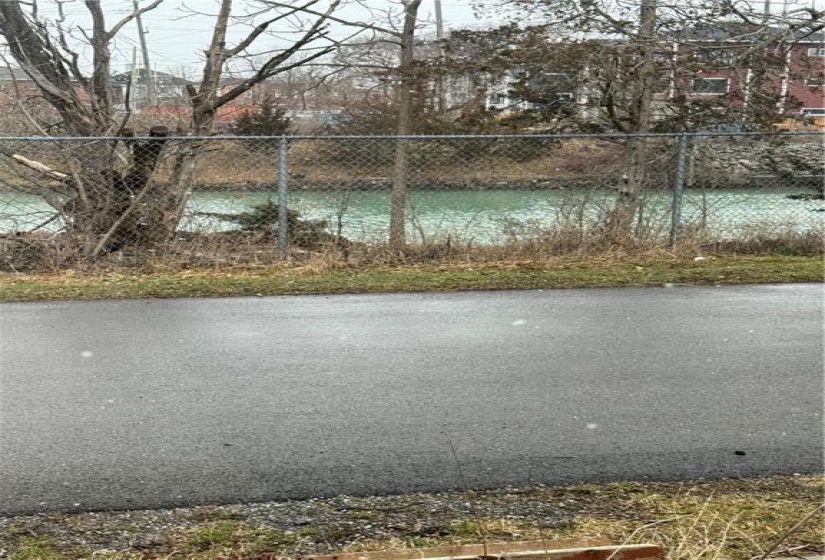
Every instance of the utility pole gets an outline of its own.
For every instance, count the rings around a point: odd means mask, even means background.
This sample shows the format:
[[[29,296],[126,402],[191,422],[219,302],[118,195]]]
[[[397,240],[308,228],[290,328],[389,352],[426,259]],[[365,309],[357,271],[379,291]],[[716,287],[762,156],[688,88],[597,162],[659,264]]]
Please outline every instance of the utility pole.
[[[444,38],[444,33],[442,7],[441,0],[434,0],[435,9],[436,27],[436,36],[439,41]]]
[[[155,83],[155,77],[150,64],[149,56],[149,52],[146,40],[146,32],[142,22],[142,18],[139,13],[135,18],[138,30],[139,38],[141,46],[143,58],[143,65],[146,73],[148,106],[154,106],[157,104]],[[139,0],[133,0],[133,5],[135,12],[139,12]]]
[[[444,53],[444,47],[443,43],[444,37],[444,26],[441,0],[434,0],[436,27],[436,35],[438,46],[439,63],[443,63]],[[446,93],[443,76],[439,74],[436,84],[437,92],[437,110],[438,114],[443,114],[446,109]]]
[[[132,102],[131,97],[135,90],[135,86],[137,82],[138,76],[137,53],[137,48],[133,47],[131,68],[128,85],[126,90],[126,94],[124,97],[124,106],[128,111],[132,111]]]

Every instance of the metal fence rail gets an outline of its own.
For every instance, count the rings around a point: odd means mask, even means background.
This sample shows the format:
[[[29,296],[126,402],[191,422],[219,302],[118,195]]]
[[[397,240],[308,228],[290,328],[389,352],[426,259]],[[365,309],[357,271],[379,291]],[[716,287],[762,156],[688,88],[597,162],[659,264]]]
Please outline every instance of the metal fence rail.
[[[735,134],[696,134],[606,135],[542,135],[359,137],[336,136],[163,138],[0,138],[0,261],[6,269],[68,266],[75,262],[103,260],[136,263],[159,259],[190,263],[255,263],[281,259],[285,251],[359,250],[389,243],[393,209],[402,203],[404,243],[411,246],[459,245],[480,247],[513,246],[524,242],[556,252],[599,242],[612,218],[628,178],[627,142],[642,140],[645,150],[643,183],[628,234],[634,241],[655,244],[743,242],[755,238],[822,237],[823,133]]]

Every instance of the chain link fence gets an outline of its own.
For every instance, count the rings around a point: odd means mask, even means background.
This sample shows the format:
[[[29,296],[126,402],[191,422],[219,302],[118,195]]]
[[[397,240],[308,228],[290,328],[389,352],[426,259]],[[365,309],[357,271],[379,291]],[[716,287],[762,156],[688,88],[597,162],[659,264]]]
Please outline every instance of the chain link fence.
[[[638,247],[667,246],[683,243],[739,247],[772,240],[780,248],[800,239],[821,244],[823,232],[823,133],[780,134],[600,135],[520,135],[504,136],[209,138],[0,138],[0,266],[7,270],[58,269],[88,262],[128,265],[163,262],[182,266],[269,263],[291,256],[322,254],[344,259],[371,254],[393,242],[393,249],[445,251],[459,248],[522,250],[553,254],[597,249],[617,240],[607,235],[620,203],[630,201],[631,218],[622,234]],[[629,141],[643,151],[644,178],[632,193]]]

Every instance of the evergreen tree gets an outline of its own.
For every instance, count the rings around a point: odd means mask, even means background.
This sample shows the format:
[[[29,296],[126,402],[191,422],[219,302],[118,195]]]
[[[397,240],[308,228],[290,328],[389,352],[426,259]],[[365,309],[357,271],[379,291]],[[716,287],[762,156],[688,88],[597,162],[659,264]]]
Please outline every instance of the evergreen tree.
[[[230,130],[232,134],[240,136],[282,136],[294,134],[292,119],[287,116],[287,110],[282,107],[277,107],[271,97],[267,96],[254,111],[245,112],[239,117]]]

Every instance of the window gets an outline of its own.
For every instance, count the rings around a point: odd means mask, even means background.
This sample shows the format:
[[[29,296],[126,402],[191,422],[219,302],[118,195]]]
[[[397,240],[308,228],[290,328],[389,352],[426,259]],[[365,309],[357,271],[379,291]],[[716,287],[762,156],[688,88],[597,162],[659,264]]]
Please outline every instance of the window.
[[[507,104],[508,100],[506,95],[500,93],[496,93],[489,96],[489,106],[498,106]]]
[[[693,56],[696,61],[708,63],[725,64],[729,64],[733,63],[734,59],[733,53],[728,50],[723,50],[718,48],[698,47],[693,51]]]
[[[806,87],[815,88],[822,87],[825,83],[825,78],[821,77],[809,77],[804,79],[804,84]]]
[[[819,57],[821,56],[825,56],[825,48],[821,47],[814,47],[808,49],[808,56],[815,56]]]
[[[653,58],[656,63],[660,65],[670,65],[673,61],[674,56],[672,52],[656,52],[653,54]]]
[[[658,95],[667,94],[670,92],[672,81],[670,78],[658,76],[654,76],[651,81],[651,86],[653,93]]]
[[[800,115],[803,117],[820,117],[825,116],[825,108],[805,108],[800,111]]]
[[[728,78],[704,78],[700,79],[694,79],[692,85],[692,93],[706,95],[715,95],[724,94],[728,92],[729,81]]]
[[[565,73],[554,73],[542,72],[528,78],[527,86],[541,96],[555,96],[565,94],[572,94],[576,88],[576,76]]]

